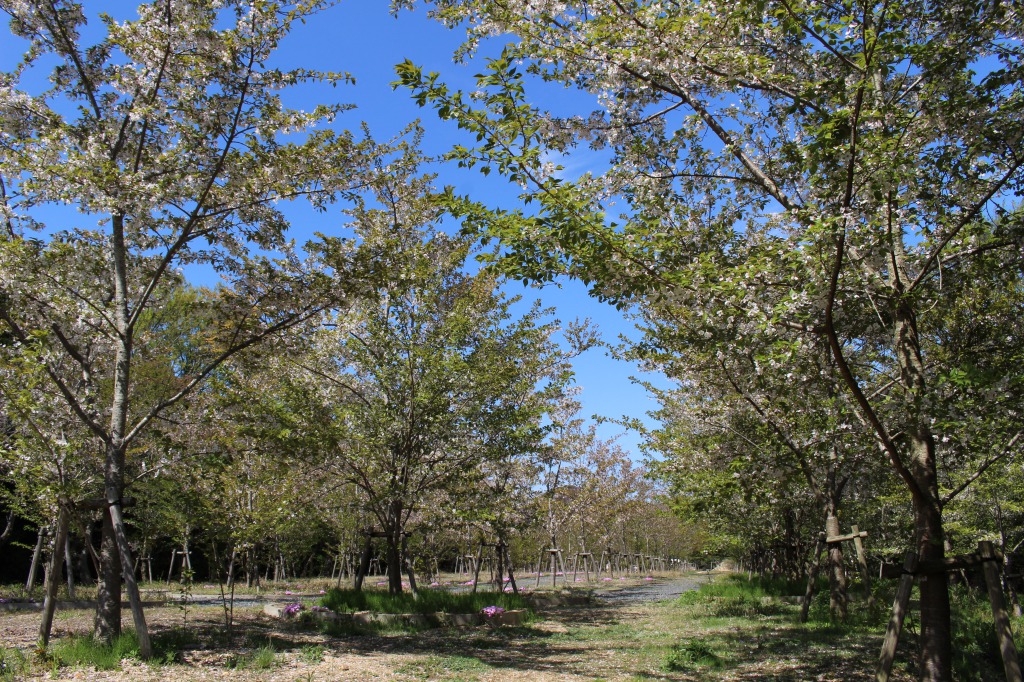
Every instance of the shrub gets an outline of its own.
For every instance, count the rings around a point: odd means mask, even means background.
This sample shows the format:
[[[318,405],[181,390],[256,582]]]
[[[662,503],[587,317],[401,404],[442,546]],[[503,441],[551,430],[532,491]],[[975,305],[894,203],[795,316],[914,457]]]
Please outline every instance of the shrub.
[[[371,611],[383,613],[477,613],[487,606],[498,606],[507,610],[528,608],[524,598],[513,594],[496,592],[453,593],[437,590],[421,590],[417,599],[410,592],[393,595],[378,591],[363,591],[332,589],[320,600],[320,604],[338,613],[361,611]]]
[[[716,668],[722,666],[722,661],[710,646],[702,640],[695,639],[682,642],[674,646],[668,654],[662,667],[666,672],[685,671],[699,666]]]

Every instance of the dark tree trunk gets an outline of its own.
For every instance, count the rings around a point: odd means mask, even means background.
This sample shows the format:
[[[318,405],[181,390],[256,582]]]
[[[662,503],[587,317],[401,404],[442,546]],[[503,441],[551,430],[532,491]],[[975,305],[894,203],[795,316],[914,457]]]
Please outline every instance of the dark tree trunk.
[[[121,576],[120,559],[109,514],[104,513],[103,517],[102,534],[99,556],[99,572],[97,594],[97,608],[94,625],[96,634],[101,640],[108,641],[120,635],[121,631]]]
[[[389,594],[401,594],[402,588],[401,551],[399,534],[397,530],[387,532],[386,543],[386,558],[388,569],[388,588]]]
[[[947,572],[939,571],[932,573],[922,573],[919,578],[921,621],[920,642],[921,680],[931,682],[947,682],[952,679],[951,613]],[[914,508],[918,550],[921,566],[941,565],[945,558],[945,548],[941,512],[925,499],[915,500]],[[938,492],[933,475],[929,477],[926,470],[923,482],[934,495],[933,499],[938,499]],[[928,439],[914,443],[914,449],[932,450]],[[930,460],[930,454],[921,456]],[[915,454],[914,459],[917,463],[919,455]]]
[[[372,553],[372,537],[367,533],[365,540],[364,547],[359,566],[355,575],[353,587],[356,592],[361,591],[363,582],[369,570]]]
[[[838,542],[829,542],[828,547],[830,596],[830,611],[834,619],[845,621],[848,615],[848,597],[842,544]],[[841,534],[838,520],[833,514],[826,518],[826,530],[827,536],[835,537]]]

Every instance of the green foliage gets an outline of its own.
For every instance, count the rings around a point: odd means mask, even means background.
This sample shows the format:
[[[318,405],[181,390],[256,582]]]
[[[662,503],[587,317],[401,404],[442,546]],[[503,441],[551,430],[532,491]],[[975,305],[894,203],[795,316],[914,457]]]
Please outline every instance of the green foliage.
[[[418,599],[407,593],[391,594],[375,591],[363,591],[332,589],[320,600],[320,604],[338,613],[362,611],[371,611],[383,613],[479,613],[485,606],[497,605],[507,610],[528,608],[524,599],[518,595],[493,592],[461,593],[451,593],[438,590],[421,590]]]
[[[227,667],[233,669],[268,670],[278,665],[277,655],[274,647],[270,642],[248,653],[232,655],[227,662]]]
[[[12,680],[20,679],[27,673],[29,665],[28,659],[22,651],[16,648],[12,648],[0,647],[0,680]]]
[[[139,659],[139,646],[135,631],[127,630],[107,644],[91,636],[74,636],[59,640],[52,644],[48,654],[51,661],[58,667],[72,666],[83,667],[93,667],[99,670],[110,670],[119,669],[123,659]]]
[[[300,658],[307,663],[316,665],[322,661],[326,650],[324,646],[311,644],[303,647],[300,651]]]
[[[951,604],[953,611],[953,662],[957,678],[963,682],[982,682],[986,680],[1001,679],[1003,672],[1002,660],[994,628],[991,607],[985,593],[957,584],[951,590]],[[1014,618],[1011,623],[1015,639],[1019,643],[1024,632],[1024,619]]]
[[[722,664],[722,660],[704,640],[692,639],[680,643],[673,647],[665,659],[662,668],[667,672],[685,671],[700,667],[719,668]]]

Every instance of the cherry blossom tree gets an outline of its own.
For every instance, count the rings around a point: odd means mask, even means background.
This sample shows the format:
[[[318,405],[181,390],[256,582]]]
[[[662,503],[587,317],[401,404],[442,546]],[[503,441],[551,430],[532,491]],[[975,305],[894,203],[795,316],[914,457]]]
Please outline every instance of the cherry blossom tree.
[[[473,94],[456,93],[407,62],[398,74],[417,99],[478,136],[483,144],[454,148],[450,158],[464,165],[496,170],[525,187],[531,210],[495,209],[452,195],[466,222],[506,246],[505,270],[522,278],[545,280],[564,272],[590,283],[594,294],[626,306],[668,297],[697,316],[759,330],[791,330],[828,347],[834,373],[914,508],[915,546],[923,566],[938,569],[921,582],[921,678],[947,681],[951,675],[950,617],[940,476],[942,449],[935,432],[941,370],[930,352],[935,310],[961,295],[942,283],[987,252],[1000,252],[1019,268],[1024,157],[1021,153],[1021,10],[1004,4],[971,8],[937,4],[733,2],[436,0],[435,15],[453,26],[468,20],[467,56],[488,36],[511,34],[518,40],[490,63]],[[561,118],[526,99],[528,76],[577,88],[594,97],[595,112]],[[575,180],[554,165],[563,153],[583,156],[581,144],[608,150],[608,164]],[[628,207],[617,217],[606,214],[614,198]]]
[[[334,238],[308,250],[317,260],[304,260],[286,238],[287,222],[276,202],[305,196],[320,209],[362,184],[373,144],[324,128],[344,107],[321,105],[306,113],[284,107],[279,90],[305,81],[343,82],[344,74],[268,68],[267,60],[296,23],[316,12],[323,3],[159,2],[141,5],[137,19],[125,21],[103,16],[103,36],[93,45],[83,43],[86,9],[78,3],[1,2],[13,34],[25,44],[24,60],[0,79],[0,310],[3,328],[33,359],[74,416],[102,444],[105,512],[96,630],[108,640],[120,630],[120,576],[123,571],[143,654],[151,652],[123,521],[122,504],[128,448],[169,408],[186,398],[227,358],[318,313],[329,302],[336,306],[362,279],[354,273],[352,245]],[[199,307],[214,320],[205,339],[210,355],[172,390],[143,398],[132,378],[137,356],[148,342],[139,322],[161,303],[161,286],[183,266],[210,267],[223,277],[223,286]],[[80,215],[72,217],[60,207],[73,207]],[[52,65],[49,82],[38,78]],[[62,368],[74,366],[75,380]]]
[[[444,214],[431,190],[432,177],[419,174],[423,159],[412,142],[373,182],[373,196],[358,202],[349,213],[367,244],[381,244],[388,256],[380,265],[388,273],[376,292],[354,308],[333,316],[312,340],[310,352],[291,359],[297,370],[286,374],[293,386],[282,392],[282,410],[288,411],[308,439],[299,444],[343,482],[360,488],[367,511],[374,516],[385,542],[391,592],[402,591],[403,534],[432,491],[465,485],[465,480],[479,480],[481,462],[507,457],[510,448],[526,455],[544,435],[540,420],[547,408],[546,386],[560,383],[566,368],[554,339],[555,325],[541,322],[542,311],[536,307],[518,317],[510,309],[515,300],[498,291],[499,279],[492,271],[467,272],[470,240],[442,233],[436,226]]]

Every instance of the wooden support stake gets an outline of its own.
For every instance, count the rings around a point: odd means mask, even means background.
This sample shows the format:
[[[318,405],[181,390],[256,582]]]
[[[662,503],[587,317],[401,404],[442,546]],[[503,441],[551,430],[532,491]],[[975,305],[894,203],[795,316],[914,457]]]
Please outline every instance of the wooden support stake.
[[[876,682],[888,682],[895,656],[896,650],[908,607],[918,559],[916,552],[907,552],[903,566],[903,572],[893,605],[892,614],[888,625],[881,652],[876,677]]]
[[[871,587],[871,582],[862,540],[862,538],[866,533],[862,534],[857,525],[852,525],[853,540],[857,556],[857,559],[863,583],[868,606],[873,608],[875,604],[875,599]]]
[[[66,510],[62,507],[59,512],[57,523],[56,534],[49,562],[45,572],[45,580],[43,614],[40,627],[39,640],[40,648],[45,650],[49,641],[56,604],[58,588],[61,581],[61,571],[65,549],[65,541],[67,537],[68,519]]]
[[[481,540],[478,550],[478,552],[475,558],[474,575],[471,593],[476,593],[479,579],[479,575],[481,568],[484,544]]]
[[[502,543],[503,550],[505,553],[509,582],[512,588],[513,594],[518,595],[519,593],[513,570],[513,566],[508,546]]]
[[[108,511],[110,515],[121,561],[124,584],[128,596],[139,645],[140,656],[145,660],[151,659],[153,655],[153,650],[145,617],[141,602],[141,597],[133,569],[131,549],[127,539],[123,518],[121,512],[120,503],[112,498]]]
[[[46,529],[40,526],[37,536],[37,542],[34,549],[28,575],[25,586],[25,592],[30,595],[34,587],[38,570],[39,562],[41,557],[43,541],[46,534]]]
[[[353,586],[355,591],[358,592],[362,590],[363,582],[370,569],[372,548],[372,538],[368,533],[365,538],[364,547],[359,566],[356,573]]]
[[[816,543],[814,553],[811,559],[807,574],[807,583],[801,609],[799,620],[802,624],[808,621],[810,604],[813,598],[816,582],[820,564],[820,556],[825,547],[824,539],[820,535]]]
[[[998,559],[991,542],[983,541],[978,543],[978,553],[981,558],[994,620],[995,631],[999,644],[1004,666],[1007,682],[1021,682],[1022,674],[1017,652],[1013,639],[1005,604],[997,563]]]
[[[68,588],[68,598],[72,601],[76,599],[73,560],[71,550],[70,535],[65,527],[64,555],[66,579]]]

